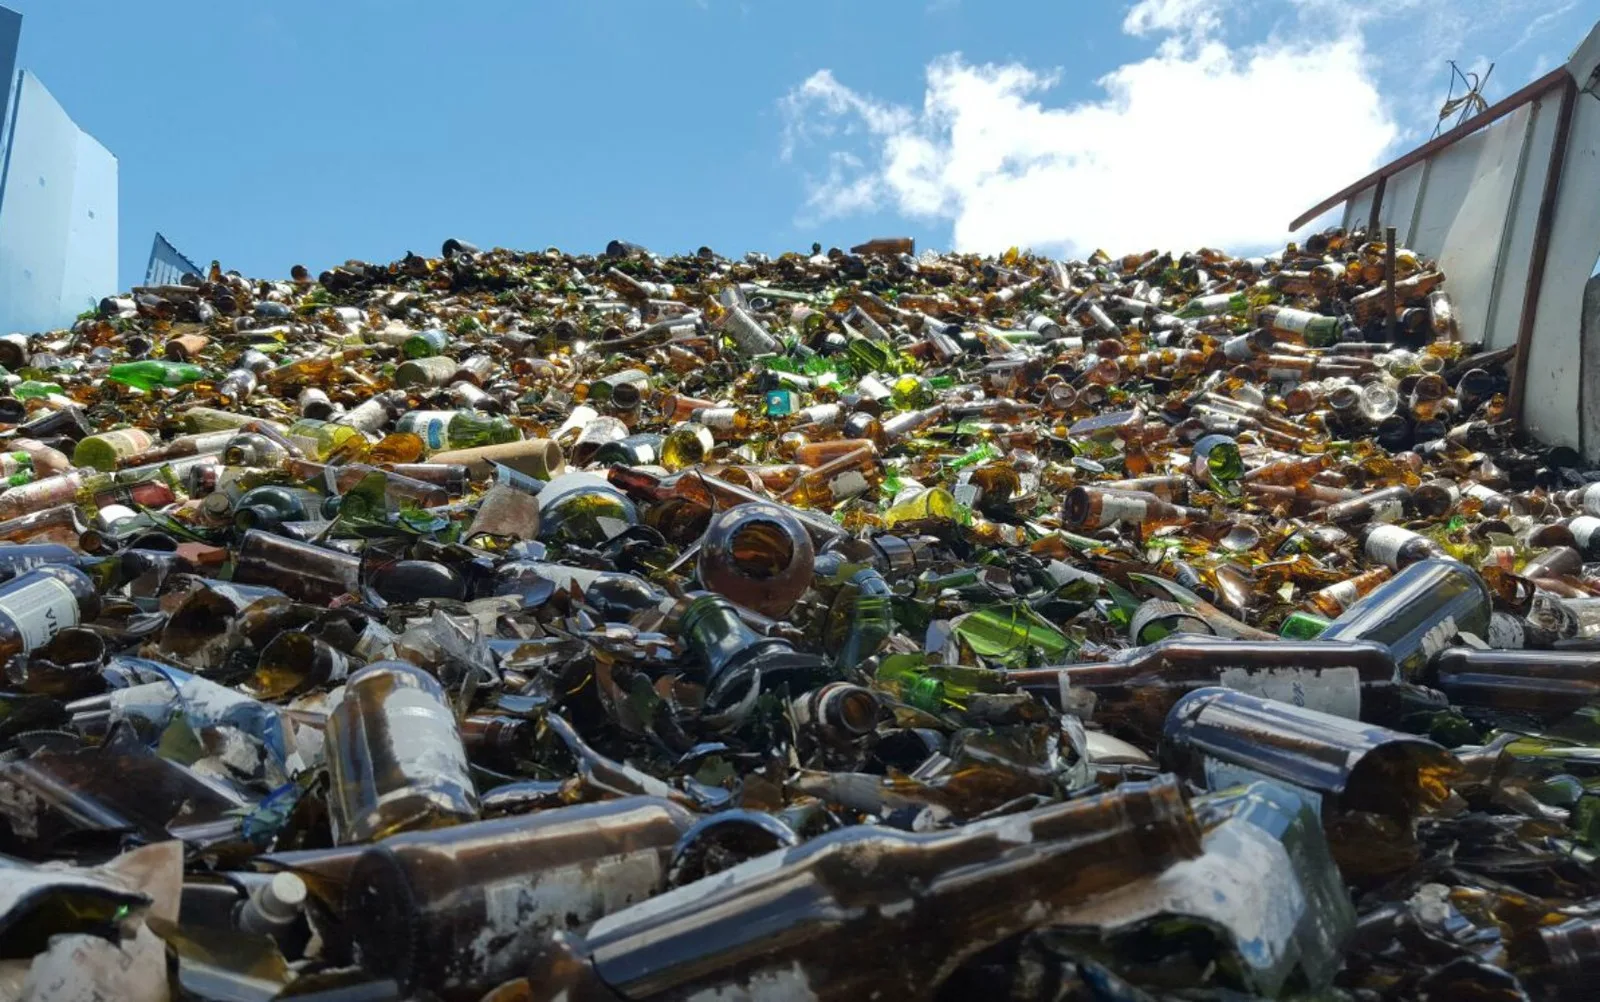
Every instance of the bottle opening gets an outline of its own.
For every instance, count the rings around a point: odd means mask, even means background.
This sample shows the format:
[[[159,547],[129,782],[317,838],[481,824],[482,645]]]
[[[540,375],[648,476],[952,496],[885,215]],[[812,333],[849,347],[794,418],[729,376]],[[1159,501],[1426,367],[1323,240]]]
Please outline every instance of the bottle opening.
[[[642,397],[640,389],[637,385],[630,383],[621,383],[614,388],[612,394],[612,401],[618,408],[631,410],[640,406]]]
[[[785,527],[775,521],[759,518],[750,520],[735,530],[730,539],[730,558],[735,569],[746,577],[764,579],[778,576],[791,566],[795,557],[794,548]]]
[[[828,694],[825,710],[829,723],[848,734],[858,736],[867,734],[875,729],[878,715],[878,702],[872,691],[856,686],[841,686]]]
[[[1079,525],[1088,519],[1091,498],[1088,491],[1082,487],[1075,487],[1069,492],[1065,507],[1065,516],[1067,521]]]

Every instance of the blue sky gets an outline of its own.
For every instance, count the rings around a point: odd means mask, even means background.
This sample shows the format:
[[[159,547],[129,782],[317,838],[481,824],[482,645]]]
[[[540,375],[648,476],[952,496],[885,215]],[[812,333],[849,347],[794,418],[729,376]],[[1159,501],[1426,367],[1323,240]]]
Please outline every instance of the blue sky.
[[[980,3],[974,0],[779,3],[741,0],[619,0],[611,3],[373,0],[237,0],[208,4],[153,0],[2,0],[25,15],[21,60],[121,162],[122,285],[141,279],[151,236],[159,228],[190,256],[262,276],[284,275],[294,262],[320,268],[350,257],[388,261],[411,249],[432,254],[452,234],[485,245],[595,250],[618,236],[661,250],[775,251],[909,233],[923,246],[997,250],[1012,242],[1064,252],[1208,241],[1241,249],[1281,240],[1288,217],[1428,133],[1448,79],[1444,59],[1498,64],[1487,91],[1491,101],[1559,63],[1600,15],[1600,0],[1185,0]]]

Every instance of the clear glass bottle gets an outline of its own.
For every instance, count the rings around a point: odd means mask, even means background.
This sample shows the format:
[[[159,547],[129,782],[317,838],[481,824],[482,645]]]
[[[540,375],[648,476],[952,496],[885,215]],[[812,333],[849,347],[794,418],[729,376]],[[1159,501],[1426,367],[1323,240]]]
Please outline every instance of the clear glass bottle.
[[[343,699],[326,718],[325,746],[331,782],[327,806],[336,844],[370,841],[403,831],[449,826],[477,820],[478,800],[452,707],[440,683],[421,669],[406,662],[384,661],[367,666],[348,678]]]
[[[828,624],[829,648],[835,650],[835,665],[843,670],[855,668],[881,651],[895,630],[895,621],[892,590],[880,572],[871,566],[854,571],[835,597]]]
[[[1379,584],[1332,621],[1322,635],[1321,640],[1375,641],[1388,647],[1401,674],[1409,679],[1422,669],[1430,656],[1452,643],[1459,634],[1468,633],[1480,638],[1488,636],[1493,596],[1480,575],[1458,561],[1434,559],[1412,563],[1388,580]]]
[[[1450,752],[1427,739],[1231,689],[1203,688],[1183,696],[1173,707],[1166,720],[1160,751],[1163,767],[1214,791],[1262,777],[1283,783],[1322,800],[1325,809],[1337,808],[1410,819],[1445,802],[1450,792],[1448,782],[1459,766]]]

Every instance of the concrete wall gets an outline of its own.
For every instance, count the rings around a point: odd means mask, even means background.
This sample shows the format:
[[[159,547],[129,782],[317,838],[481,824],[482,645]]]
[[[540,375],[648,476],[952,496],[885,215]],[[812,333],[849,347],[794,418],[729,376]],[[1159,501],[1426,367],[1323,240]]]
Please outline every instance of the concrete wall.
[[[1586,404],[1600,399],[1600,276],[1590,278],[1585,287],[1581,318],[1580,384]],[[1586,442],[1600,442],[1600,407],[1590,405],[1582,409],[1580,439]]]
[[[1587,92],[1600,66],[1599,24],[1573,54],[1565,69],[1580,90],[1574,101],[1542,282],[1537,290],[1528,288],[1538,218],[1553,156],[1564,88],[1558,86],[1490,125],[1443,148],[1387,180],[1379,213],[1380,225],[1394,225],[1400,242],[1440,261],[1459,314],[1464,338],[1496,349],[1515,345],[1529,294],[1537,297],[1536,318],[1526,368],[1522,418],[1529,431],[1546,442],[1573,446],[1589,457],[1600,457],[1600,386],[1586,375],[1592,350],[1579,337],[1585,290],[1600,250],[1600,99]],[[1365,225],[1370,217],[1375,188],[1368,187],[1345,202],[1345,225]]]
[[[16,64],[19,47],[22,15],[0,6],[0,97],[4,99],[0,107],[0,165],[3,165],[9,128],[9,115],[14,103],[13,91],[16,80]]]
[[[3,142],[0,151],[0,332],[48,330],[70,325],[76,315],[119,288],[117,269],[118,219],[118,165],[111,153],[78,127],[37,77],[26,71],[15,73],[21,16],[0,7],[0,87],[5,93]]]

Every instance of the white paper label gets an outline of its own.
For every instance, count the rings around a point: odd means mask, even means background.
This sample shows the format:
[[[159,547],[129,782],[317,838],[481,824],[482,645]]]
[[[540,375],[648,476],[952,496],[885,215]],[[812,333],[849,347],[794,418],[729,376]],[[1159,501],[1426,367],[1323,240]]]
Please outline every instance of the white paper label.
[[[489,884],[484,891],[485,924],[466,948],[472,962],[470,968],[509,977],[514,973],[514,956],[575,920],[584,925],[600,917],[621,910],[648,897],[662,881],[662,858],[657,852],[637,851],[605,857],[578,865],[549,867],[530,879],[522,875]]]
[[[1284,308],[1280,308],[1275,313],[1272,326],[1278,330],[1296,333],[1303,333],[1314,320],[1318,319],[1318,315],[1306,311]]]
[[[1569,524],[1569,528],[1572,533],[1578,549],[1588,556],[1596,531],[1600,529],[1600,518],[1589,516],[1580,516],[1573,519]]]
[[[833,498],[837,501],[843,500],[861,495],[869,489],[870,485],[865,476],[858,471],[852,470],[840,474],[830,481],[830,488]]]
[[[1427,631],[1421,639],[1420,646],[1424,656],[1429,656],[1449,645],[1460,630],[1452,616],[1446,616],[1443,620]]]
[[[132,455],[149,448],[153,443],[150,435],[141,429],[140,428],[119,429],[102,433],[92,437],[96,440],[104,443],[113,449],[119,457]]]
[[[62,629],[77,626],[79,619],[78,604],[69,587],[63,582],[53,577],[41,576],[28,584],[0,597],[0,612],[11,618],[20,634],[25,652],[34,650],[45,645]]]
[[[1143,524],[1147,514],[1147,504],[1145,499],[1120,496],[1112,494],[1102,495],[1102,501],[1099,526],[1108,526],[1120,521],[1135,524]]]
[[[397,773],[405,775],[435,775],[452,779],[470,774],[469,768],[448,708],[443,706],[428,692],[411,688],[398,688],[386,699],[383,711],[392,734],[407,736],[403,747],[395,746],[394,757]]]
[[[1388,523],[1396,521],[1402,518],[1404,514],[1404,502],[1398,498],[1389,498],[1372,505],[1372,521]]]
[[[1353,580],[1345,580],[1323,589],[1322,594],[1338,605],[1339,609],[1346,609],[1360,598],[1359,592]]]
[[[1305,374],[1296,369],[1273,367],[1267,370],[1267,378],[1272,381],[1287,382],[1299,382],[1305,378]]]
[[[1249,335],[1237,335],[1224,342],[1222,346],[1224,357],[1233,362],[1249,362],[1255,355]]]
[[[1355,667],[1340,667],[1324,669],[1278,668],[1251,670],[1235,667],[1221,669],[1218,684],[1243,692],[1350,719],[1360,719],[1360,674]]]
[[[1600,481],[1586,488],[1582,497],[1582,507],[1586,514],[1593,516],[1600,516]]]
[[[1386,524],[1375,527],[1366,538],[1365,548],[1369,557],[1392,568],[1397,568],[1400,550],[1413,539],[1417,538],[1415,534],[1401,527]]]
[[[423,440],[429,450],[440,450],[446,448],[449,422],[457,415],[455,411],[412,411],[403,416],[397,424],[397,431],[415,434]]]

